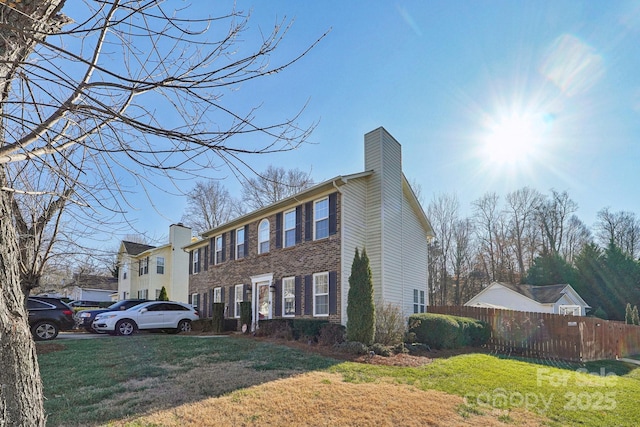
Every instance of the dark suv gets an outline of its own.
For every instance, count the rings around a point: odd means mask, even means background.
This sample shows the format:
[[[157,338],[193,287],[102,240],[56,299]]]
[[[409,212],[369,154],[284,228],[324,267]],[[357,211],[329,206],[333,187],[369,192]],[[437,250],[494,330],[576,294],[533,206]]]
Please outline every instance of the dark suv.
[[[92,324],[96,316],[96,315],[107,312],[125,310],[142,303],[150,300],[145,299],[130,299],[126,300],[122,300],[115,303],[104,309],[92,309],[79,311],[74,316],[76,324],[78,328],[83,328],[87,331],[93,333],[98,333],[93,329]]]
[[[56,298],[30,296],[27,300],[27,307],[30,327],[35,340],[51,340],[55,338],[60,330],[71,330],[74,326],[73,311],[67,304]]]

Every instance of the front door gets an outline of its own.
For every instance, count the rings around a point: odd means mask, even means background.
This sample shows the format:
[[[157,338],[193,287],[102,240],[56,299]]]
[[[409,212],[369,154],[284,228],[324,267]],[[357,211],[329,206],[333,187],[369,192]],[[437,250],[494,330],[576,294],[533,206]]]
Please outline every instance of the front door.
[[[258,322],[261,320],[272,319],[271,301],[270,284],[267,280],[267,282],[261,282],[257,283],[257,305],[256,309],[257,313],[257,318]]]

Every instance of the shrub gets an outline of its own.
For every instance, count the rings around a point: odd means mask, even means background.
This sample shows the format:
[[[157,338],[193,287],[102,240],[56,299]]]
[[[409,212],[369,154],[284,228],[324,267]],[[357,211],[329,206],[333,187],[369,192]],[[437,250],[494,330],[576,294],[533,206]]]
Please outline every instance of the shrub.
[[[261,320],[256,331],[256,336],[261,336],[285,339],[289,340],[293,340],[293,330],[291,325],[292,321],[288,319],[271,319],[267,320]]]
[[[293,331],[294,339],[304,339],[317,341],[322,326],[329,323],[327,320],[305,319],[293,319],[292,326]]]
[[[370,346],[369,345],[369,350],[374,352],[376,354],[385,357],[390,357],[393,353],[393,349],[389,346],[383,345],[379,343],[375,343]]]
[[[388,346],[394,346],[402,343],[406,330],[406,323],[405,318],[400,307],[396,305],[388,303],[384,304],[385,303],[376,305],[375,314],[376,321],[375,332],[375,342]]]
[[[347,309],[347,336],[350,341],[358,341],[369,345],[373,342],[375,335],[375,309],[373,297],[373,291],[372,276],[368,258],[364,249],[361,257],[356,247],[349,280],[349,285]]]
[[[159,301],[169,301],[169,300],[166,289],[164,286],[161,289],[161,290],[157,299]]]
[[[245,301],[240,302],[240,325],[247,325],[246,333],[250,332],[252,320],[252,315],[251,302]]]
[[[489,326],[485,323],[474,319],[448,315],[425,313],[411,315],[409,318],[409,333],[415,334],[415,341],[425,344],[438,349],[446,349],[457,348],[468,345],[478,346],[484,344],[490,336],[490,331]]]
[[[346,329],[343,325],[337,324],[332,324],[330,323],[322,325],[319,332],[318,343],[321,345],[332,346],[344,342],[345,337]]]
[[[364,344],[360,342],[352,341],[346,341],[341,343],[334,346],[335,348],[344,353],[350,354],[363,355],[368,353],[368,347]]]
[[[224,315],[225,303],[213,303],[212,308],[212,323],[211,328],[214,333],[222,333],[224,330]]]

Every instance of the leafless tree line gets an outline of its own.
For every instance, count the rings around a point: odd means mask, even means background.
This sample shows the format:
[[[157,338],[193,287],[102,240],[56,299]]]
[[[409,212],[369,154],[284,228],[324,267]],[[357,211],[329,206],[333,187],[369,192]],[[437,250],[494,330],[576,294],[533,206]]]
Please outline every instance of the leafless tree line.
[[[582,222],[576,214],[578,207],[566,192],[551,190],[547,196],[527,186],[506,195],[503,200],[495,193],[488,193],[471,203],[471,216],[460,217],[460,205],[455,195],[442,194],[434,196],[427,207],[427,214],[435,230],[436,238],[429,248],[429,289],[430,303],[434,305],[463,304],[492,281],[504,281],[514,283],[524,283],[529,269],[537,257],[543,254],[557,254],[571,264],[585,244],[594,243],[606,247],[611,241],[636,260],[640,255],[640,219],[632,212],[612,212],[607,207],[597,213],[597,221],[592,230]]]

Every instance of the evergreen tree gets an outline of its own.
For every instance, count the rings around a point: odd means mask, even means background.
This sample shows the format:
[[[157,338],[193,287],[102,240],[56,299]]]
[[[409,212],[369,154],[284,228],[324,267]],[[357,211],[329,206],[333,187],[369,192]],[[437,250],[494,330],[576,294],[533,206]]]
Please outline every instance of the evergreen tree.
[[[375,311],[372,278],[369,261],[364,248],[361,257],[357,248],[356,249],[349,279],[349,286],[347,312],[347,339],[350,341],[357,341],[368,345],[373,342],[375,334]]]
[[[558,254],[550,252],[546,252],[536,258],[527,273],[526,283],[533,285],[568,284],[574,284],[576,281],[577,273],[573,266],[571,265]]]
[[[640,319],[637,305],[633,307],[631,319],[632,319],[632,322],[630,322],[634,325],[640,325]]]
[[[632,308],[630,303],[627,303],[625,309],[625,323],[628,324],[633,324],[632,313]]]
[[[163,286],[157,299],[159,301],[169,301],[169,299],[167,293],[166,288]]]

